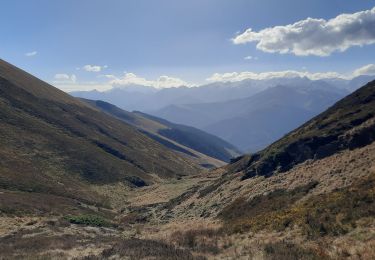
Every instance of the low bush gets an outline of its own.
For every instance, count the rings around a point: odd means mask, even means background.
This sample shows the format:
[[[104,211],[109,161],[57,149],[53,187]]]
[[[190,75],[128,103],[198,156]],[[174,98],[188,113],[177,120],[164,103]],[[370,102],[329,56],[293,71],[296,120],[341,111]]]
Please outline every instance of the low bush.
[[[115,256],[119,256],[122,260],[122,258],[131,259],[150,259],[183,260],[203,260],[206,258],[199,256],[193,256],[189,250],[179,249],[174,246],[166,244],[162,242],[151,240],[132,239],[128,239],[117,243],[111,247],[104,250],[100,258],[97,259],[106,259]]]
[[[125,215],[120,218],[120,223],[124,225],[135,224],[144,223],[147,221],[147,217],[144,215],[137,212],[132,212]]]
[[[219,254],[220,250],[218,246],[218,242],[221,234],[218,229],[206,228],[200,229],[193,229],[185,231],[177,231],[171,234],[171,241],[177,245],[181,247],[188,248],[194,251],[207,253],[214,254]]]
[[[108,220],[100,216],[96,215],[80,215],[76,216],[68,216],[64,218],[73,224],[77,224],[90,226],[103,227],[111,227],[115,226]]]
[[[275,191],[267,195],[257,197],[249,201],[242,198],[236,200],[222,211],[219,216],[224,220],[225,224],[223,230],[228,233],[239,233],[248,231],[273,230],[282,231],[289,227],[299,226],[308,237],[316,237],[330,235],[334,236],[344,234],[355,228],[359,219],[369,217],[373,217],[375,213],[375,175],[371,177],[356,183],[349,187],[344,188],[328,193],[309,197],[309,199],[301,201],[300,200],[308,191],[312,186],[310,185],[292,190],[293,191],[281,190]]]
[[[330,259],[325,255],[320,255],[316,252],[310,249],[304,248],[298,245],[283,241],[275,243],[271,243],[264,246],[265,259],[270,260],[319,260]]]
[[[269,229],[282,229],[286,227],[290,224],[290,221],[286,218],[281,217],[285,210],[292,206],[297,201],[307,194],[312,189],[317,185],[317,182],[312,182],[304,186],[298,187],[292,190],[278,189],[266,195],[262,195],[255,197],[249,201],[242,197],[239,198],[223,209],[219,215],[225,222],[224,229],[227,232],[232,233],[243,232],[248,230],[257,231],[268,228]]]

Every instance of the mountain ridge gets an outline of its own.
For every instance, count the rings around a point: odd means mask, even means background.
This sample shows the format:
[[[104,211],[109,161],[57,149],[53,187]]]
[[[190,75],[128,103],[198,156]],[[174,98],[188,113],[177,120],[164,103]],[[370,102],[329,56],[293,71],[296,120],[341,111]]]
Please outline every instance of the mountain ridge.
[[[327,108],[346,94],[346,90],[340,90],[328,85],[324,85],[314,82],[314,84],[307,86],[278,86],[266,89],[250,97],[225,102],[184,105],[173,105],[153,114],[172,120],[180,120],[176,122],[192,125],[208,132],[216,135],[236,145],[241,149],[245,151],[255,152],[265,147],[285,134],[312,117]]]
[[[188,148],[189,148],[219,160],[227,162],[233,157],[240,154],[236,148],[223,140],[195,128],[182,125],[175,124],[163,119],[140,112],[129,112],[121,109],[107,102],[82,99],[86,102],[100,109],[105,112],[114,116],[138,128],[155,140],[172,149],[182,152],[191,156],[199,156],[191,153]],[[173,142],[175,142],[183,146],[176,146]],[[223,166],[220,163],[216,166]]]

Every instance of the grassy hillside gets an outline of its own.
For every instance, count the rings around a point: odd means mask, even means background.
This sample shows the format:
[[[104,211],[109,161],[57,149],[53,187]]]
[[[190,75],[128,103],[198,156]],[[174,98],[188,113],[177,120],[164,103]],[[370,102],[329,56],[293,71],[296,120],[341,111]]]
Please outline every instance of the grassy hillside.
[[[98,203],[103,199],[88,188],[92,184],[100,185],[120,182],[130,186],[140,186],[153,183],[155,175],[161,178],[168,178],[187,175],[197,172],[197,167],[186,159],[177,155],[141,133],[134,128],[74,98],[17,68],[1,60],[0,63],[0,188],[9,191],[15,191],[14,196],[22,192],[45,194],[51,194],[90,203]]]
[[[172,123],[166,120],[154,116],[139,112],[135,112],[138,114],[160,123],[168,127],[158,131],[159,134],[200,152],[210,156],[227,162],[237,154],[241,153],[237,148],[222,139],[210,134],[196,128],[179,124]]]
[[[109,103],[102,101],[94,101],[85,99],[81,99],[103,111],[120,119],[142,130],[151,138],[169,148],[194,157],[200,157],[199,153],[203,154],[221,161],[229,162],[230,159],[240,154],[240,152],[232,145],[217,137],[192,127],[172,123],[166,120],[143,113],[139,112],[129,112],[121,109]]]

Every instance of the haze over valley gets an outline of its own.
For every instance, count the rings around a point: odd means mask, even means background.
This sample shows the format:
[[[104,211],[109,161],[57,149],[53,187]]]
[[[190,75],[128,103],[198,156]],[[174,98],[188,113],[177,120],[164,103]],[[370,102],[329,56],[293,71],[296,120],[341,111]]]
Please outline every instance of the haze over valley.
[[[177,123],[195,127],[224,139],[245,152],[255,152],[265,147],[306,121],[323,111],[349,93],[375,78],[375,76],[361,75],[347,80],[336,78],[314,80],[304,77],[294,76],[290,78],[284,77],[262,80],[244,80],[237,82],[216,83],[192,88],[182,87],[157,90],[151,87],[138,86],[141,90],[137,90],[137,86],[126,86],[121,88],[115,88],[102,92],[95,91],[71,92],[74,96],[96,100],[104,100],[130,111],[143,111]]]

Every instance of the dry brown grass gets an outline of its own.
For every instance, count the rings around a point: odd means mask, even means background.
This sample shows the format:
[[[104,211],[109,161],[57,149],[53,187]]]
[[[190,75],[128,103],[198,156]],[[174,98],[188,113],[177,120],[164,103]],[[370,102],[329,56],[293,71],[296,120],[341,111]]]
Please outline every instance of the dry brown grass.
[[[361,187],[350,191],[341,200],[337,197],[338,201],[328,195],[334,193],[344,195],[339,192],[375,173],[375,143],[368,146],[350,151],[344,151],[338,154],[316,161],[308,161],[294,168],[288,172],[265,179],[260,177],[242,181],[235,177],[228,178],[222,185],[218,185],[213,189],[201,196],[199,191],[181,199],[178,203],[170,204],[171,208],[165,213],[173,216],[170,223],[145,228],[140,236],[150,237],[187,248],[195,252],[200,252],[209,258],[218,259],[224,258],[231,259],[246,259],[250,256],[255,259],[266,259],[273,256],[265,254],[265,246],[272,244],[275,251],[290,248],[297,257],[301,252],[310,255],[312,260],[316,256],[335,259],[341,259],[345,256],[349,259],[370,259],[373,254],[373,238],[359,239],[358,236],[363,236],[363,232],[370,230],[369,224],[361,223],[368,215],[371,220],[371,212],[351,219],[349,227],[346,223],[340,227],[345,227],[344,233],[336,224],[330,227],[324,223],[327,216],[332,221],[335,217],[336,202],[341,201],[340,207],[344,209],[350,204],[348,198],[357,198],[349,194],[361,196]],[[309,202],[319,206],[319,201],[330,204],[334,207],[323,213],[315,212],[323,217],[319,221],[329,230],[327,234],[323,239],[316,235],[309,239],[298,225],[293,225],[276,233],[270,229],[255,233],[246,230],[243,234],[232,233],[226,235],[215,231],[216,235],[208,229],[218,230],[222,224],[213,220],[217,213],[236,199],[241,197],[250,200],[258,196],[266,196],[277,190],[283,190],[288,194],[297,188],[314,182],[319,183],[300,196],[298,196],[289,204],[298,203],[302,205]],[[211,185],[217,177],[212,177],[211,181],[203,183],[202,190]],[[214,250],[205,250],[205,245],[214,246]],[[357,201],[364,201],[362,197]],[[315,197],[315,202],[310,200]],[[284,204],[282,199],[279,204]],[[262,223],[262,217],[258,220]],[[211,217],[207,218],[208,213]]]
[[[176,215],[180,217],[186,217],[215,216],[227,205],[231,203],[236,199],[242,197],[248,200],[261,195],[266,194],[279,189],[291,190],[315,181],[319,181],[319,185],[306,195],[302,200],[308,200],[310,196],[328,193],[341,188],[349,186],[356,180],[364,178],[370,174],[375,173],[375,142],[370,145],[350,151],[345,151],[323,159],[314,161],[308,161],[295,167],[288,172],[273,176],[269,178],[259,177],[249,179],[241,181],[240,176],[235,174],[229,175],[224,183],[203,196],[199,196],[200,191],[188,198],[182,203],[174,207],[172,211]],[[200,190],[207,189],[203,186]]]
[[[349,186],[358,180],[375,172],[375,144],[349,152],[345,152],[322,160],[307,162],[286,173],[268,178],[255,178],[240,182],[237,178],[231,179],[199,198],[199,190],[183,198],[173,199],[195,186],[206,187],[210,185],[223,173],[219,170],[202,176],[182,178],[181,182],[175,181],[164,182],[159,180],[157,186],[151,186],[138,189],[128,189],[118,186],[113,190],[108,186],[102,186],[101,195],[107,194],[111,205],[118,205],[119,216],[114,219],[119,223],[123,220],[122,229],[112,231],[106,234],[101,230],[91,233],[84,227],[64,226],[52,231],[34,230],[30,235],[41,236],[59,234],[69,240],[77,238],[83,231],[85,240],[90,241],[96,237],[107,236],[111,238],[111,242],[102,241],[100,245],[90,242],[86,244],[77,244],[70,248],[68,242],[61,242],[66,249],[40,249],[48,256],[58,257],[77,256],[103,257],[102,253],[106,248],[108,253],[115,254],[115,250],[124,250],[128,246],[132,247],[133,256],[141,256],[144,246],[151,247],[155,246],[155,251],[163,257],[181,253],[182,257],[203,256],[209,259],[271,259],[278,255],[283,255],[292,259],[301,259],[301,255],[306,255],[306,259],[312,259],[316,256],[334,259],[372,259],[374,255],[374,231],[371,217],[361,219],[345,234],[334,236],[328,234],[323,238],[319,237],[309,238],[298,228],[291,227],[279,232],[268,229],[257,232],[247,231],[243,233],[224,234],[221,230],[223,223],[215,219],[216,214],[239,197],[244,197],[250,200],[257,196],[266,196],[277,190],[285,190],[286,194],[301,186],[318,180],[318,185],[291,202],[305,203],[317,196],[323,196]],[[120,246],[117,238],[140,239],[136,244],[125,242]],[[40,224],[26,225],[26,221],[18,228],[29,229]],[[4,233],[8,234],[19,229],[3,227]],[[206,218],[203,212],[210,213],[211,217]],[[9,225],[14,225],[17,221],[8,221]],[[167,213],[171,218],[164,218]],[[159,242],[145,242],[142,240]],[[145,253],[148,258],[150,253]]]
[[[169,245],[162,242],[150,240],[131,239],[127,239],[116,243],[115,245],[109,248],[104,250],[98,259],[113,257],[127,258],[134,259],[157,259],[180,260],[195,260],[193,259],[201,260],[205,259],[204,257],[194,256],[187,250],[175,248],[173,245]]]

